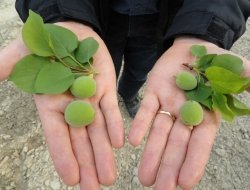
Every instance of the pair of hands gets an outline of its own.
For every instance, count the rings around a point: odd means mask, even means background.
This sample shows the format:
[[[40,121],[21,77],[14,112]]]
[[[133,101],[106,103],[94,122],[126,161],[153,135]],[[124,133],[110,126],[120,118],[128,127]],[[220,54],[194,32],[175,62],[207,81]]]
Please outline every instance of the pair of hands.
[[[134,146],[139,145],[150,127],[150,132],[148,138],[141,160],[139,168],[139,179],[143,185],[148,186],[154,185],[155,190],[176,189],[177,185],[184,189],[191,189],[198,183],[202,176],[210,154],[220,119],[218,115],[214,113],[205,112],[204,120],[202,124],[194,128],[192,131],[181,123],[178,116],[179,109],[185,100],[183,92],[176,87],[174,77],[179,71],[183,70],[182,63],[191,63],[194,59],[190,54],[189,49],[192,44],[202,44],[206,46],[209,53],[229,53],[215,45],[205,41],[188,37],[181,37],[176,39],[172,47],[162,55],[150,73],[147,84],[143,101],[139,110],[132,124],[129,136],[129,142]],[[57,171],[60,176],[66,184],[71,185],[80,183],[81,189],[99,190],[101,184],[107,186],[113,184],[116,178],[116,171],[115,160],[112,148],[121,148],[124,143],[124,138],[123,121],[119,110],[116,93],[116,82],[115,73],[111,57],[104,43],[98,35],[90,28],[81,24],[70,22],[57,23],[71,30],[81,39],[92,36],[99,42],[99,48],[94,57],[94,64],[99,73],[96,77],[97,87],[97,92],[95,96],[89,100],[96,110],[96,119],[92,124],[85,128],[69,128],[65,122],[63,114],[66,106],[73,98],[70,94],[56,95],[51,96],[45,95],[35,95],[35,101],[41,120],[49,151]],[[16,62],[28,53],[21,39],[17,39],[0,52],[0,81],[7,78]],[[168,111],[178,118],[174,121],[164,114],[157,114],[158,110],[163,110]],[[246,67],[245,75],[250,75],[250,69]]]

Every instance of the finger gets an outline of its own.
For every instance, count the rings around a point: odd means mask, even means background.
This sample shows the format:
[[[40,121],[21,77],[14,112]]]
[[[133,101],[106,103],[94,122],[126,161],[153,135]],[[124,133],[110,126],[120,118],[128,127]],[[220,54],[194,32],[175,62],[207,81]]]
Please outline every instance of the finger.
[[[155,190],[164,190],[166,189],[171,190],[175,190],[177,186],[177,181],[180,169],[185,158],[187,147],[191,133],[191,130],[186,126],[185,126],[177,119],[170,133],[166,148],[161,164],[156,181],[155,186]]]
[[[180,173],[178,181],[179,185],[184,189],[191,189],[198,183],[202,176],[204,172],[206,164],[207,164],[212,147],[213,143],[219,123],[218,124],[219,119],[214,117],[210,114],[207,114],[202,124],[203,125],[197,126],[193,129],[189,144],[188,143],[188,148],[186,157],[182,167]]]
[[[129,133],[129,142],[134,146],[136,146],[140,144],[148,129],[151,125],[151,123],[157,112],[159,108],[159,103],[157,98],[154,94],[150,93],[145,93],[145,97],[144,98],[133,122]]]
[[[142,156],[139,168],[139,178],[141,183],[145,186],[152,186],[155,182],[156,177],[159,169],[161,160],[167,141],[169,133],[173,124],[173,120],[167,115],[163,114],[158,114],[155,119],[151,128],[147,142],[143,153]]]
[[[47,143],[49,151],[53,161],[55,168],[59,175],[66,184],[70,185],[74,185],[78,183],[79,181],[79,169],[77,161],[72,150],[68,127],[65,122],[64,119],[63,115],[60,113],[55,112],[51,111],[41,111],[38,106],[38,109],[43,128]]]
[[[102,97],[100,104],[102,112],[104,115],[108,131],[111,143],[115,148],[119,148],[123,146],[124,142],[124,134],[123,121],[118,105],[117,97],[115,93],[109,93]]]
[[[16,63],[23,57],[28,54],[28,51],[20,38],[17,38],[17,39],[13,41],[6,47],[0,52],[0,81],[4,80],[10,75],[13,68]]]
[[[96,169],[93,152],[91,144],[85,127],[81,127],[83,128],[70,128],[70,132],[72,147],[77,160],[80,168],[80,185],[81,189],[92,190],[99,190],[100,187],[97,175]]]
[[[115,161],[112,149],[109,138],[107,132],[105,123],[104,118],[102,114],[100,109],[96,106],[94,106],[96,111],[96,117],[94,122],[90,125],[87,128],[88,133],[90,138],[94,153],[95,160],[98,176],[99,182],[103,185],[108,186],[114,183],[116,178],[116,174]]]

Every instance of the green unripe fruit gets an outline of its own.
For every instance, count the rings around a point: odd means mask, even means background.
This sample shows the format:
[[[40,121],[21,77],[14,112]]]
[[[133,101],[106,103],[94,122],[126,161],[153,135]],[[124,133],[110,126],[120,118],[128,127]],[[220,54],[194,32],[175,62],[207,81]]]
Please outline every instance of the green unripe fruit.
[[[194,89],[197,85],[197,80],[195,76],[188,72],[183,72],[179,73],[176,77],[176,85],[180,88],[184,90],[190,90]]]
[[[183,124],[191,126],[195,126],[200,124],[202,122],[203,118],[203,110],[201,106],[198,102],[194,101],[186,101],[182,106],[180,109],[180,118],[183,123]]]
[[[76,79],[70,88],[71,93],[76,97],[81,98],[89,98],[93,96],[96,92],[96,81],[92,78],[88,76],[81,76]]]
[[[71,127],[79,127],[86,126],[90,124],[94,121],[95,113],[95,111],[90,103],[85,102],[80,100],[75,100],[77,101],[71,101],[73,102],[69,103],[65,110],[64,114],[65,120]]]

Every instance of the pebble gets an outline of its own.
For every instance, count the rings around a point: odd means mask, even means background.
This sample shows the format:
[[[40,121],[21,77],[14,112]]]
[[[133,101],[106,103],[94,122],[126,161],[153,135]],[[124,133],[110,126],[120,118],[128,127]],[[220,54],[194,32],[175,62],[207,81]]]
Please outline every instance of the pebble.
[[[61,186],[60,182],[58,180],[54,179],[54,180],[50,182],[50,187],[54,190],[60,190]]]
[[[244,137],[247,139],[249,139],[249,135],[246,133],[245,132]]]
[[[1,109],[0,111],[0,115],[1,117],[4,113]]]
[[[137,176],[134,176],[132,180],[133,184],[140,185],[140,184],[139,180]]]
[[[7,185],[6,190],[10,190],[14,188],[12,186],[8,186]]]
[[[34,150],[35,149],[31,149],[31,150],[27,152],[27,155],[29,155],[33,154]]]
[[[23,152],[27,153],[28,152],[28,148],[29,147],[25,146],[24,145]]]
[[[5,165],[6,161],[7,162],[9,158],[10,157],[6,156],[4,158],[0,163],[0,168]],[[3,170],[2,174],[4,172]]]
[[[50,181],[47,179],[45,182],[45,186],[49,186],[50,185]]]
[[[215,148],[215,152],[220,156],[224,156],[226,153],[227,152],[223,149],[221,149],[217,148],[216,150]]]
[[[132,154],[131,157],[134,161],[136,158],[135,154]]]
[[[1,135],[1,137],[5,140],[11,139],[11,136],[9,135]]]
[[[137,176],[138,172],[138,168],[136,166],[133,170],[133,175],[136,176]]]

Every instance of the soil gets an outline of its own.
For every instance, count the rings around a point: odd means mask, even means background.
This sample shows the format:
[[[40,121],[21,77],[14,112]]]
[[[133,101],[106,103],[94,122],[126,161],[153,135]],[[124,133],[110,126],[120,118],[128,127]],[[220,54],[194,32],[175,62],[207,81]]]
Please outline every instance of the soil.
[[[5,81],[0,83],[0,190],[76,190],[80,187],[69,187],[63,184],[55,171],[45,143],[39,118],[31,95],[19,91],[11,82]],[[195,189],[198,190],[250,190],[250,117],[239,117],[232,124],[222,122],[203,178]],[[103,187],[102,190],[135,190],[152,189],[141,186],[137,177],[137,172],[140,155],[142,151],[143,144],[137,148],[133,148],[126,142],[125,146],[118,151],[115,151],[119,176],[115,184],[110,187]],[[19,34],[22,24],[14,8],[15,0],[0,0],[0,50]],[[232,51],[246,57],[250,60],[250,22],[248,22],[245,34],[233,46]],[[127,133],[131,121],[125,109],[122,100],[119,103],[122,111]],[[239,96],[246,104],[250,105],[250,96],[246,92]]]

